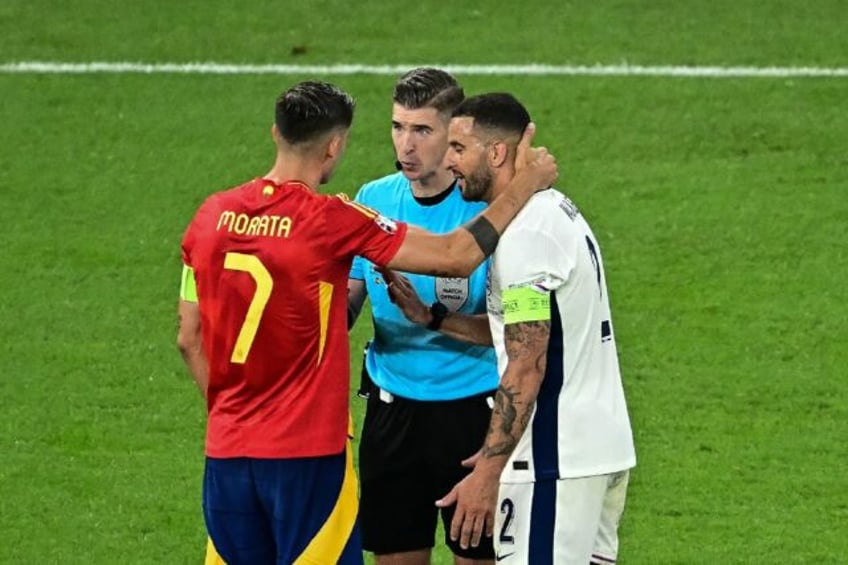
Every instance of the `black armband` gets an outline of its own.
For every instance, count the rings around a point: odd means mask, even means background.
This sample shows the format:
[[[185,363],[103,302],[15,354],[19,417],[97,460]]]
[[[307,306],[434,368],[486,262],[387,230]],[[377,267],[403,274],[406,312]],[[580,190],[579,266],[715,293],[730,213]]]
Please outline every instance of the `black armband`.
[[[472,236],[485,257],[490,256],[495,250],[500,237],[497,231],[491,223],[486,217],[481,215],[461,226],[468,231]]]

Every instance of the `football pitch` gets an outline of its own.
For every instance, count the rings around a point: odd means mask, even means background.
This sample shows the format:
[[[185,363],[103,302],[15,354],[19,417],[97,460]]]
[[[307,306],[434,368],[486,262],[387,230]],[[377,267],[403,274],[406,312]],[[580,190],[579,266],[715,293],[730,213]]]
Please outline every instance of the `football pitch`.
[[[603,252],[638,458],[620,531],[622,565],[666,563],[848,563],[848,114],[848,9],[843,0],[588,1],[456,3],[322,0],[298,2],[6,0],[0,4],[0,468],[0,563],[201,564],[206,544],[200,502],[205,409],[175,347],[181,233],[204,196],[266,173],[274,157],[270,133],[275,96],[298,79],[319,78],[337,83],[357,97],[357,112],[346,157],[326,191],[353,194],[362,183],[394,170],[389,131],[392,74],[331,74],[328,65],[517,65],[512,71],[456,72],[468,94],[509,90],[525,103],[539,127],[537,139],[559,158],[562,188],[592,223]],[[321,69],[285,73],[61,72],[54,66],[22,72],[13,64],[32,61],[86,64],[97,62],[321,65]],[[595,74],[528,74],[528,64],[712,68],[710,76]],[[361,348],[371,329],[366,314],[351,333],[352,373],[357,381]],[[772,76],[726,76],[736,67],[778,69]],[[797,77],[784,70],[801,67],[837,72]],[[353,414],[360,424],[363,402],[352,395]],[[433,563],[453,563],[440,548]]]

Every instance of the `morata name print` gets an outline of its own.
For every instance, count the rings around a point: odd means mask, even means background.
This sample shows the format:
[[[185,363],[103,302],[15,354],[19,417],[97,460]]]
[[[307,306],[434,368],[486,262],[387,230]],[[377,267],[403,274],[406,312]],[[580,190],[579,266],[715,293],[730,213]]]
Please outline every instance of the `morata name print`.
[[[224,211],[220,215],[216,229],[218,231],[225,229],[229,232],[241,235],[250,235],[288,238],[292,225],[292,220],[289,216],[268,215],[250,216],[243,213],[236,214],[232,211]]]

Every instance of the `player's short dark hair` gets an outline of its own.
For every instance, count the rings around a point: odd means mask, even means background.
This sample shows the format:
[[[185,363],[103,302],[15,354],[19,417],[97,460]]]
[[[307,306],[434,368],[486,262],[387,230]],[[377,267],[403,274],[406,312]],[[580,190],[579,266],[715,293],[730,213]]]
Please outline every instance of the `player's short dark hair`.
[[[393,101],[408,109],[416,109],[432,107],[439,112],[450,112],[464,99],[464,91],[453,76],[449,73],[440,69],[428,67],[421,67],[409,71],[400,77],[396,82],[393,93]]]
[[[523,105],[513,95],[506,93],[488,93],[467,98],[453,110],[452,117],[473,117],[475,127],[497,130],[508,133],[522,134],[531,120],[529,113]]]
[[[291,145],[312,141],[336,128],[348,129],[352,122],[355,103],[349,94],[332,84],[319,81],[305,81],[292,86],[281,94],[277,100],[275,111],[275,123],[282,137]]]

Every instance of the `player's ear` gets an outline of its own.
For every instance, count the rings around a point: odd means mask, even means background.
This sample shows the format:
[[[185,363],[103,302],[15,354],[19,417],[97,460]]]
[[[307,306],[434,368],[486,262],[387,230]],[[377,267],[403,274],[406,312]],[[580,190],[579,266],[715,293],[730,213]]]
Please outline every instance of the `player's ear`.
[[[277,145],[279,145],[282,138],[281,134],[276,124],[277,123],[273,123],[271,129],[272,138]]]
[[[347,134],[347,131],[338,131],[331,134],[327,146],[326,157],[331,159],[336,158],[344,151]]]
[[[509,148],[506,142],[502,141],[495,141],[490,146],[488,151],[490,163],[493,168],[498,168],[502,166],[506,163],[509,156]]]

